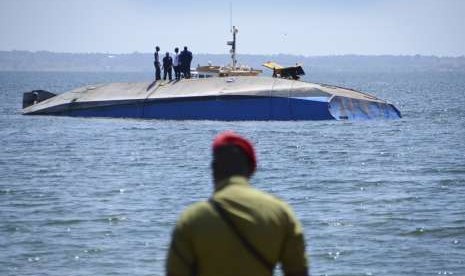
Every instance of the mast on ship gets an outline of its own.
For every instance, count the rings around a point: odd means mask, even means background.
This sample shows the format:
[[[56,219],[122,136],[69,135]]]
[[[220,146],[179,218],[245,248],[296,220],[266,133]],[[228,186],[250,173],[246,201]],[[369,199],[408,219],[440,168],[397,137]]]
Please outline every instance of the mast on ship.
[[[232,63],[226,66],[217,66],[209,64],[208,66],[198,66],[197,71],[198,73],[207,75],[212,76],[224,77],[237,76],[256,76],[263,72],[260,70],[256,70],[252,68],[245,66],[238,66],[236,48],[236,36],[238,32],[237,28],[231,24],[231,31],[233,35],[233,41],[227,41],[227,45],[231,46],[230,52]]]
[[[231,50],[230,50],[232,62],[232,70],[235,70],[236,68],[237,63],[236,54],[236,35],[238,31],[238,29],[234,26],[232,26],[233,40],[227,42],[227,45],[231,46]]]

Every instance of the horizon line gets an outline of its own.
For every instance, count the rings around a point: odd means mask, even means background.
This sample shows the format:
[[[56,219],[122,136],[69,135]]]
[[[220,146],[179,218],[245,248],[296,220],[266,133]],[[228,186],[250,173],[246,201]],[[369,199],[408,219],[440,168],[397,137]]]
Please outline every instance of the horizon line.
[[[340,54],[310,55],[295,54],[283,53],[265,54],[247,53],[242,53],[238,55],[249,56],[291,56],[308,58],[317,57],[418,57],[441,58],[465,58],[465,54],[461,55],[450,55],[418,54],[356,54],[352,53]],[[141,52],[137,51],[122,53],[100,52],[58,52],[47,50],[33,50],[35,51],[27,50],[0,50],[0,53],[22,52],[35,54],[38,53],[63,54],[90,55],[128,55],[141,54],[145,55],[154,53],[148,52]],[[199,52],[195,55],[209,55],[226,56],[230,55],[227,53],[207,53]]]

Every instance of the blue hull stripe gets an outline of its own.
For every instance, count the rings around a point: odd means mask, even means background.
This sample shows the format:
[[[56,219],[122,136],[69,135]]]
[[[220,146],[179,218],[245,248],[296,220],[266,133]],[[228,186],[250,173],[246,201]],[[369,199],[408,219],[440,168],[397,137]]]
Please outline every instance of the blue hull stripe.
[[[322,120],[335,119],[329,112],[327,102],[291,98],[277,97],[224,96],[222,97],[197,97],[177,99],[173,98],[164,100],[159,99],[150,101],[121,104],[117,105],[81,108],[77,106],[56,115],[63,115],[85,117],[109,117],[132,118],[162,119],[185,120],[301,120]]]

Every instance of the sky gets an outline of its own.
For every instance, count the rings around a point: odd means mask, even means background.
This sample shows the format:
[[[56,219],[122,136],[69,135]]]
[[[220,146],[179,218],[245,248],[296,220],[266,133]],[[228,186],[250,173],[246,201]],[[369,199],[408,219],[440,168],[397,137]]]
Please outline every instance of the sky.
[[[238,54],[288,54],[309,56],[354,54],[363,55],[414,55],[465,56],[465,0],[459,0],[255,0],[168,0],[164,1],[154,0],[0,0],[0,51],[21,50],[81,53],[115,53],[152,52],[156,44],[161,46],[162,51],[171,50],[175,47],[187,46],[195,53],[226,54],[229,50],[226,41],[231,39],[230,26],[230,6],[232,6],[232,21],[238,28]]]

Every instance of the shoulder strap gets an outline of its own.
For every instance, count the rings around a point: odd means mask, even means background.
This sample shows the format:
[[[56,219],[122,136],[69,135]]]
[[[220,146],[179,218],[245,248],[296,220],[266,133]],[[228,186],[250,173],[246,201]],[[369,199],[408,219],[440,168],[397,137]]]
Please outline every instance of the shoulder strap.
[[[273,271],[274,267],[274,265],[272,264],[261,255],[258,251],[240,232],[236,226],[232,221],[228,215],[225,209],[217,202],[212,199],[209,200],[209,201],[220,216],[226,223],[234,233],[239,239],[244,247],[265,267],[270,271]]]

